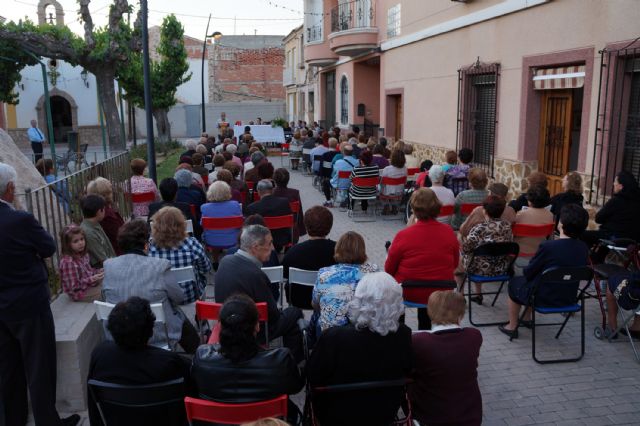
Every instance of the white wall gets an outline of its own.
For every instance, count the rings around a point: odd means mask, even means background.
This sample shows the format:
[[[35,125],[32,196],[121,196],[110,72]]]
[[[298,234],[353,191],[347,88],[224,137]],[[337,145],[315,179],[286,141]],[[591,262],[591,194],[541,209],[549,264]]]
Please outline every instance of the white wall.
[[[176,96],[178,103],[189,104],[201,104],[201,80],[202,76],[201,69],[201,59],[196,59],[188,58],[189,66],[189,71],[192,75],[190,80],[178,87]],[[208,97],[209,93],[208,70],[208,61],[205,61],[204,68],[204,78],[205,104],[209,101]]]
[[[58,77],[56,88],[67,93],[74,99],[78,106],[78,126],[99,125],[96,86],[95,79],[92,73],[88,75],[89,88],[85,87],[80,75],[83,68],[78,66],[74,66],[62,61],[58,61],[58,72],[62,75]],[[25,86],[23,91],[18,85],[15,89],[19,96],[19,103],[16,108],[18,128],[25,128],[30,126],[30,120],[37,118],[36,106],[38,101],[44,92],[41,69],[40,65],[25,67],[21,73],[22,77],[21,84]],[[49,90],[54,89],[48,75]],[[44,127],[43,123],[39,123],[40,127]]]

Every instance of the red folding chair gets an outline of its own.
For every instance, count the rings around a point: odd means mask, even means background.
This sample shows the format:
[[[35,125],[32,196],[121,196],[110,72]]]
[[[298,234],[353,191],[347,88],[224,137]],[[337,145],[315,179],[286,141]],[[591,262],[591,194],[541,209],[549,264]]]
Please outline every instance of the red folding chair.
[[[420,172],[420,169],[418,168],[408,168],[407,171],[408,176],[407,177],[408,180],[415,180],[415,176]]]
[[[454,206],[452,205],[443,205],[440,210],[438,217],[443,217],[450,216],[454,214]]]
[[[196,219],[198,217],[197,213],[197,209],[195,204],[191,204],[189,205],[191,214],[193,219]]]
[[[221,303],[202,301],[196,301],[196,315],[199,325],[201,320],[209,320],[218,321],[221,309],[223,304]],[[268,310],[266,302],[258,302],[256,305],[258,312],[258,321],[264,323],[265,333],[265,337],[268,346]],[[218,322],[217,322],[208,341],[209,344],[213,344],[219,342],[220,327]],[[202,328],[200,331],[202,338]]]
[[[349,179],[351,174],[351,171],[347,170],[341,170],[339,171],[338,172],[338,179]]]
[[[216,230],[241,230],[245,219],[241,216],[230,216],[228,217],[215,218],[213,217],[202,217],[201,223],[203,231]],[[219,250],[224,249],[229,247],[219,247],[207,245],[207,250]]]
[[[150,203],[155,201],[156,199],[156,194],[153,190],[148,192],[138,193],[132,193],[131,195],[131,199],[133,203]]]
[[[287,395],[282,395],[273,399],[249,403],[223,403],[205,400],[189,397],[185,397],[185,407],[188,421],[191,426],[194,420],[206,421],[206,422],[222,424],[241,424],[251,422],[270,417],[279,417],[286,418],[287,414],[287,406],[288,400]]]
[[[290,241],[285,247],[291,246],[293,243],[293,234],[295,222],[293,213],[288,215],[278,216],[264,216],[265,225],[270,231],[289,228],[291,232]]]
[[[554,232],[555,224],[553,223],[539,225],[515,223],[512,227],[512,233],[514,237],[536,237],[549,238],[552,234]],[[518,257],[531,257],[536,253],[524,253],[520,252]]]
[[[356,196],[350,195],[351,202],[348,203],[348,216],[352,218],[355,222],[356,216],[354,211],[355,201],[359,201],[366,200],[374,202],[378,199],[377,191],[377,187],[380,179],[379,177],[354,177],[351,181],[351,185],[359,187],[365,189],[375,189],[375,195],[363,197]],[[375,221],[375,210],[376,206],[374,205],[368,210],[372,212],[370,221],[371,220]],[[368,220],[365,215],[360,217],[365,217],[365,221]]]
[[[407,180],[406,176],[397,178],[386,177],[382,177],[380,182],[383,189],[386,186],[395,186],[402,185],[404,186]],[[398,194],[388,195],[384,195],[382,190],[378,198],[382,201],[401,202],[403,198],[404,192],[399,192]]]
[[[289,203],[290,207],[290,209],[292,212],[294,216],[294,223],[298,224],[299,216],[300,212],[301,214],[301,202],[299,201],[293,201]]]
[[[209,182],[209,176],[207,175],[203,175],[202,177],[201,175],[204,184],[206,185],[204,186],[208,186]]]
[[[483,205],[480,203],[464,203],[460,205],[460,212],[463,216],[467,216],[470,215],[473,210],[477,207]]]

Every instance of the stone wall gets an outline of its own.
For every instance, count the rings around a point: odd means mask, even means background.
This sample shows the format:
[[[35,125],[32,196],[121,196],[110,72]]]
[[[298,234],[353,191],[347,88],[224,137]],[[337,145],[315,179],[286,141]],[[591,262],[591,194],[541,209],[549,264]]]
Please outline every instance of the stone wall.
[[[510,188],[509,197],[517,197],[520,193],[528,191],[528,180],[526,179],[533,171],[537,170],[537,161],[529,162],[521,162],[512,160],[496,158],[494,162],[494,181],[503,183]]]
[[[79,126],[77,130],[79,134],[79,139],[81,145],[87,143],[91,146],[102,146],[102,132],[100,126]],[[17,128],[6,130],[20,150],[27,151],[31,149],[30,143],[27,136],[27,128]],[[62,143],[56,142],[56,147],[61,146],[66,152],[66,143]],[[45,153],[49,149],[48,145],[45,149]]]
[[[414,150],[413,155],[421,161],[419,162],[429,159],[435,164],[440,164],[445,162],[445,153],[450,150],[450,148],[428,145],[412,141],[404,140],[405,143],[413,146]]]

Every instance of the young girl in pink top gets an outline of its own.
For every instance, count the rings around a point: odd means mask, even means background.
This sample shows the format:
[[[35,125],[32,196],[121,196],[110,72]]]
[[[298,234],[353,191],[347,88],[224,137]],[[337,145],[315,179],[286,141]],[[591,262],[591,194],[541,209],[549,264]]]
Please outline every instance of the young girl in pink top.
[[[73,224],[67,226],[62,230],[61,239],[62,256],[59,267],[60,272],[62,289],[74,301],[92,302],[101,298],[101,286],[104,275],[103,270],[91,267],[89,260],[89,255],[87,252],[84,232],[81,227]]]

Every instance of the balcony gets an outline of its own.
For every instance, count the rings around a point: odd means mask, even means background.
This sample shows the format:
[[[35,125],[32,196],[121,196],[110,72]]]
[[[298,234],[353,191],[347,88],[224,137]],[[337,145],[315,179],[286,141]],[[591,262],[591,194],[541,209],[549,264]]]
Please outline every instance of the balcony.
[[[324,27],[322,22],[306,28],[306,36],[304,50],[304,60],[307,64],[317,66],[326,66],[334,64],[337,61],[338,57],[329,47],[328,43],[323,38]]]
[[[331,11],[331,33],[329,37],[329,46],[334,53],[345,56],[355,56],[370,50],[376,48],[378,44],[378,29],[375,24],[375,12],[373,0],[355,0],[348,2],[342,3],[335,7]]]

